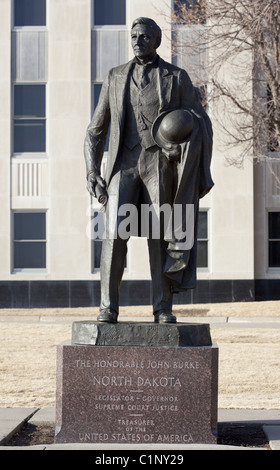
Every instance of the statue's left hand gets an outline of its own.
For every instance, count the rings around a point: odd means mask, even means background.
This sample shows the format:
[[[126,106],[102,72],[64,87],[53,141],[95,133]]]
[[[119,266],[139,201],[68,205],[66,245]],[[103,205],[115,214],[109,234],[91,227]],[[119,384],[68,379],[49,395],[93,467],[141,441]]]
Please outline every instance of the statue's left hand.
[[[162,149],[163,154],[167,157],[170,162],[176,161],[176,162],[180,161],[181,155],[181,149],[180,145],[174,144],[167,144],[165,148]]]

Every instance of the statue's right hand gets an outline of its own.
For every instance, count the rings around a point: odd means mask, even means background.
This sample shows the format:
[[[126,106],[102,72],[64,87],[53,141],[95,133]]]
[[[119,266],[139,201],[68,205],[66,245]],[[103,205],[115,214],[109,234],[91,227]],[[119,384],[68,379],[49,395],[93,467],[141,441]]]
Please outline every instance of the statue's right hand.
[[[97,175],[92,173],[88,175],[87,182],[87,189],[90,194],[91,195],[99,200],[101,195],[102,196],[102,200],[98,201],[100,202],[104,205],[106,204],[108,196],[107,195],[106,187],[106,183],[103,178],[99,175]]]

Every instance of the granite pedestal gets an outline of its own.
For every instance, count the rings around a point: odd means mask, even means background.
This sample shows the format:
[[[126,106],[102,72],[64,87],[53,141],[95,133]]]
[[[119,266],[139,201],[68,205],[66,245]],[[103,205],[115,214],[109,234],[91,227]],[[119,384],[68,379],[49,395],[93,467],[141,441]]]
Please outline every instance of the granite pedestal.
[[[121,443],[125,444],[144,443],[184,444],[191,443],[217,443],[218,347],[211,342],[209,325],[191,324],[178,324],[162,325],[134,323],[121,323],[114,325],[91,322],[74,322],[72,330],[72,340],[58,346],[57,357],[57,383],[56,432],[55,443]]]

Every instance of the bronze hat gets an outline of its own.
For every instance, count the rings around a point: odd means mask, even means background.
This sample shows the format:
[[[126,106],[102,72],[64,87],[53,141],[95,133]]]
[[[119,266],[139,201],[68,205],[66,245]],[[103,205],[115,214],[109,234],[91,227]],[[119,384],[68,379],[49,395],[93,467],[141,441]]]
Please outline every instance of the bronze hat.
[[[157,117],[153,125],[152,130],[152,136],[155,142],[159,147],[164,148],[168,144],[180,144],[187,141],[190,137],[194,124],[193,116],[188,110],[184,109],[178,109],[174,110],[169,110],[162,113]]]

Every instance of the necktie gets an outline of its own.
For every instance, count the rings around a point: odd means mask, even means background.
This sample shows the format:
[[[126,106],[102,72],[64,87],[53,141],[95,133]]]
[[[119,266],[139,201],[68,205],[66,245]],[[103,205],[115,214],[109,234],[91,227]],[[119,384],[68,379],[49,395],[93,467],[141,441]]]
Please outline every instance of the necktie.
[[[149,82],[147,67],[143,66],[141,66],[140,69],[139,86],[142,89],[146,87]]]

